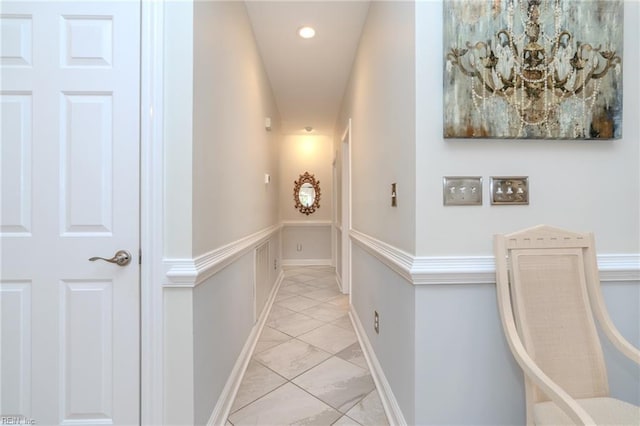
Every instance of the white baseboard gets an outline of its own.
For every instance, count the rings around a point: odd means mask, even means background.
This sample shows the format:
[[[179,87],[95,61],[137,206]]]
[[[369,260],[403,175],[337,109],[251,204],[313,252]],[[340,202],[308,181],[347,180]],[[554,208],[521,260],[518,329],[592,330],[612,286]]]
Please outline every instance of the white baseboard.
[[[332,266],[332,259],[282,259],[282,265],[285,266]]]
[[[364,355],[370,370],[390,426],[408,425],[393,393],[389,383],[370,343],[364,328],[356,312],[352,307],[349,314]]]
[[[260,335],[263,329],[280,286],[283,280],[284,272],[281,270],[272,289],[266,304],[258,320],[252,329],[224,387],[211,415],[207,425],[221,426],[225,425],[234,401]]]

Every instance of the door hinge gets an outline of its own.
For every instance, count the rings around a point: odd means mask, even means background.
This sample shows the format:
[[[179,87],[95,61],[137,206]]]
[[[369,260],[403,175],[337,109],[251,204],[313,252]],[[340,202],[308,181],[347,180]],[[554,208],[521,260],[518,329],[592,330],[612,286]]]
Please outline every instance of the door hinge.
[[[142,251],[143,250],[139,249],[139,255],[138,262],[140,266],[142,263]]]

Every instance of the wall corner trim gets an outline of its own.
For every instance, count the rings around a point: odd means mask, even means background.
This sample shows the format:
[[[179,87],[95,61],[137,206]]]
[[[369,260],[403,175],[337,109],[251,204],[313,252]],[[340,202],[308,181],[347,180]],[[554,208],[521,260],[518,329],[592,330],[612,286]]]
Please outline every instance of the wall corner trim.
[[[237,240],[192,259],[188,258],[167,258],[163,259],[166,279],[162,286],[166,287],[195,287],[209,278],[227,266],[252,249],[258,246],[270,238],[281,229],[282,225],[277,224]]]
[[[350,236],[352,241],[372,255],[413,285],[476,284],[495,284],[495,261],[493,256],[437,256],[433,257],[415,256],[357,230],[350,230]],[[600,274],[601,282],[640,282],[640,252],[632,254],[602,254],[597,256]]]

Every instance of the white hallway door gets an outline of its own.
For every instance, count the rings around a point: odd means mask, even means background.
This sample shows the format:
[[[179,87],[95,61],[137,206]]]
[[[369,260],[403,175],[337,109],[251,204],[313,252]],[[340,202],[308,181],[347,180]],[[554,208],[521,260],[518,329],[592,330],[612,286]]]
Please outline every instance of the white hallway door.
[[[0,315],[1,327],[0,414],[10,420],[40,424],[135,424],[139,422],[140,386],[139,263],[139,120],[140,1],[1,1],[1,118]],[[110,258],[120,249],[131,253],[131,263],[122,266],[101,260],[89,261],[94,256]]]

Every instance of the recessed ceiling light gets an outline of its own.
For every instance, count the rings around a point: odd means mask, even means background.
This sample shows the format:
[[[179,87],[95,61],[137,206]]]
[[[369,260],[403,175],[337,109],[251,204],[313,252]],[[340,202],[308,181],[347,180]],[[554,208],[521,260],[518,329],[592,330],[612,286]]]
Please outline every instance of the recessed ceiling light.
[[[301,27],[298,31],[299,36],[305,39],[309,39],[314,37],[315,35],[315,29],[311,27],[307,26],[303,26],[305,27]]]
[[[306,126],[304,129],[305,131],[309,133],[313,131],[313,127],[309,126]]]

